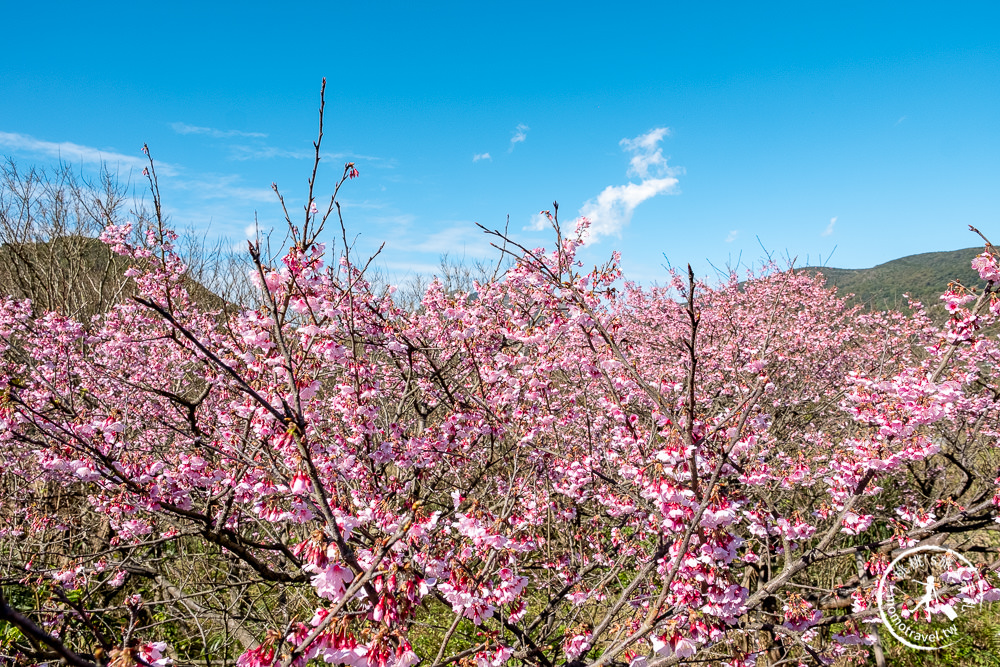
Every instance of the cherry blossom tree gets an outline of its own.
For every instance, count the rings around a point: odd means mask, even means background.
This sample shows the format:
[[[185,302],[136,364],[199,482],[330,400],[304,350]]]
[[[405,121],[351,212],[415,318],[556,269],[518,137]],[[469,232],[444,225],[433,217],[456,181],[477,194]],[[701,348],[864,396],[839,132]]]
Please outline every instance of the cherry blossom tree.
[[[327,200],[319,201],[317,176],[323,132],[321,104],[314,168],[301,215],[285,209],[290,242],[274,257],[258,239],[248,249],[259,301],[232,312],[208,309],[191,298],[175,236],[164,224],[150,158],[155,214],[150,225],[109,224],[100,238],[129,265],[137,296],[84,323],[9,296],[0,305],[0,445],[4,486],[0,599],[4,652],[35,664],[59,659],[74,665],[234,664],[258,667],[327,663],[367,667],[521,664],[656,667],[695,661],[737,666],[884,659],[875,600],[875,580],[900,548],[926,543],[962,546],[987,576],[952,580],[943,600],[979,603],[995,599],[998,415],[997,254],[989,243],[974,264],[989,287],[978,292],[954,283],[943,296],[952,317],[938,324],[915,302],[908,312],[866,312],[825,286],[822,277],[771,266],[713,285],[676,273],[667,287],[644,287],[624,280],[617,256],[587,272],[576,257],[589,225],[581,219],[566,233],[552,207],[553,248],[526,248],[502,231],[485,229],[511,268],[462,292],[430,282],[417,308],[403,309],[368,276],[371,259],[352,254],[336,197],[359,172],[348,162]],[[341,227],[338,253],[323,247],[328,223]]]

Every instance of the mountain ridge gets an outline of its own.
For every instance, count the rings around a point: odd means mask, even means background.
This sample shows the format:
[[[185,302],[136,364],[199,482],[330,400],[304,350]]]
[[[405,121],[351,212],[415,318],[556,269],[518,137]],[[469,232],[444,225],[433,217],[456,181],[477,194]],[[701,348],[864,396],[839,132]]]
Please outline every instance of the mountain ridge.
[[[905,310],[908,302],[903,295],[909,294],[910,298],[921,302],[933,314],[944,314],[944,309],[939,299],[950,283],[956,281],[967,287],[983,288],[985,284],[971,265],[971,260],[984,251],[980,246],[948,251],[927,252],[906,256],[864,269],[843,269],[831,267],[809,266],[796,270],[823,274],[827,285],[837,287],[839,294],[853,293],[849,301],[850,305],[861,304],[870,309],[882,310],[889,309]]]

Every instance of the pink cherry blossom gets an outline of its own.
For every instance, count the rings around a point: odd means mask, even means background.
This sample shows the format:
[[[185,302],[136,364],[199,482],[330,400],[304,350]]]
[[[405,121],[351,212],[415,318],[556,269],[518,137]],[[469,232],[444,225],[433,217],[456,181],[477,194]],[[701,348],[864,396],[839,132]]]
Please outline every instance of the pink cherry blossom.
[[[562,228],[553,204],[551,248],[520,248],[498,231],[490,238],[516,254],[507,270],[460,288],[432,280],[412,308],[403,308],[347,248],[331,260],[312,226],[318,207],[310,200],[307,226],[289,228],[289,246],[271,258],[251,245],[253,299],[212,310],[196,300],[173,231],[141,219],[107,225],[100,239],[126,263],[136,296],[85,322],[8,296],[0,300],[0,439],[6,524],[0,528],[13,577],[33,595],[32,618],[80,652],[100,642],[58,595],[85,589],[82,611],[136,634],[129,650],[151,665],[202,658],[162,644],[168,629],[140,618],[186,618],[219,631],[242,666],[302,665],[315,661],[364,667],[408,667],[438,659],[494,667],[561,651],[567,661],[651,665],[664,658],[747,666],[765,635],[793,660],[863,661],[876,636],[875,578],[886,575],[893,550],[932,539],[961,542],[996,520],[1000,499],[996,470],[983,468],[1000,440],[1000,308],[993,293],[942,285],[947,316],[937,321],[914,301],[906,311],[866,311],[825,285],[823,277],[770,265],[711,284],[674,271],[660,287],[626,281],[617,252],[589,271],[580,266],[589,222]],[[1000,580],[957,570],[948,577],[957,590],[928,611],[942,615],[950,605],[1000,600]],[[1000,282],[992,249],[973,262],[985,281]],[[976,572],[992,572],[996,554],[976,552]],[[429,650],[428,621],[444,627]],[[452,625],[463,641],[442,641]],[[349,162],[340,185],[358,175]]]

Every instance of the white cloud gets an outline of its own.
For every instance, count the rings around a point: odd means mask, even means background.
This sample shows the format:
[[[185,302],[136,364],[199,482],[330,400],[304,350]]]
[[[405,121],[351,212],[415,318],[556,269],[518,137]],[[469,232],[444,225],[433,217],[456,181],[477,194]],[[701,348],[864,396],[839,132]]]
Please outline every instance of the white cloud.
[[[229,159],[237,161],[245,161],[262,159],[284,158],[300,160],[311,160],[315,158],[315,148],[288,149],[260,144],[255,145],[239,144],[228,145]],[[323,152],[320,159],[338,161],[343,160],[365,164],[363,168],[372,167],[377,168],[394,169],[397,165],[397,160],[393,158],[386,158],[349,152],[341,152],[327,153]]]
[[[338,200],[344,210],[351,209],[386,209],[389,204],[383,201],[364,200],[342,199],[339,198]]]
[[[550,224],[549,219],[542,213],[536,213],[531,219],[527,228],[536,231],[540,231],[546,229]]]
[[[392,230],[395,236],[402,232],[411,228],[417,220],[416,215],[409,213],[400,213],[398,214],[368,217],[366,224],[374,226],[384,227]]]
[[[518,124],[514,131],[513,131],[508,152],[512,152],[516,144],[526,141],[527,133],[530,127],[522,123],[523,124]]]
[[[276,205],[276,197],[269,187],[248,187],[240,174],[191,174],[183,166],[156,161],[156,169],[164,199],[163,210],[172,225],[180,229],[190,226],[203,230],[213,230],[213,234],[231,234],[239,238],[254,207],[265,204]],[[146,190],[145,179],[139,175],[148,162],[137,148],[136,155],[128,155],[69,142],[50,142],[19,133],[0,132],[0,151],[18,155],[23,154],[31,159],[55,158],[69,163],[90,167],[106,165],[119,171],[122,182],[126,182],[129,170],[140,194]],[[134,209],[148,208],[151,204],[140,195],[131,203]]]
[[[726,243],[732,243],[738,238],[739,234],[739,230],[731,230],[727,236],[725,240]]]
[[[623,185],[608,186],[596,197],[587,201],[581,208],[579,214],[590,221],[589,237],[594,240],[602,236],[617,234],[629,222],[636,207],[643,202],[655,196],[673,192],[678,182],[676,171],[668,167],[659,144],[670,133],[668,128],[657,128],[632,139],[623,139],[620,143],[624,150],[632,154],[627,175],[641,179],[639,183],[630,182]]]
[[[440,274],[441,270],[440,263],[405,261],[381,260],[380,265],[394,274],[392,284],[399,286],[406,283],[408,277],[419,275],[425,278]]]
[[[368,166],[380,168],[394,169],[398,164],[397,159],[392,157],[388,158],[355,153],[348,151],[326,154],[326,153],[321,154],[323,159],[345,159],[349,161],[359,162],[363,162]],[[314,153],[310,152],[309,156],[313,157]]]
[[[262,138],[266,138],[268,134],[257,132],[246,132],[235,130],[220,130],[215,128],[195,126],[180,122],[176,122],[169,124],[176,133],[184,135],[192,134],[207,135],[216,138],[247,137]]]
[[[830,220],[829,224],[821,234],[821,236],[826,237],[831,235],[834,231],[835,224],[837,220],[837,216],[833,216]]]
[[[277,197],[270,188],[256,188],[240,185],[243,179],[239,174],[204,174],[195,179],[178,179],[170,183],[171,189],[186,191],[203,200],[225,199],[235,201],[249,201],[261,203],[277,203]]]
[[[643,202],[655,196],[669,192],[678,182],[676,178],[665,177],[657,179],[647,179],[637,184],[633,183],[616,186],[609,186],[595,198],[588,201],[580,210],[580,215],[591,221],[590,234],[592,239],[604,236],[620,233],[621,229],[629,222],[636,207]]]
[[[18,133],[0,132],[0,146],[14,151],[54,158],[72,163],[115,166],[140,171],[148,164],[145,158],[140,155],[128,155],[69,142],[52,142],[38,139],[28,135]],[[158,174],[166,176],[174,175],[178,172],[174,166],[157,161],[156,167]]]
[[[315,156],[314,151],[300,150],[290,150],[269,146],[251,146],[239,144],[228,146],[230,153],[230,159],[238,161],[243,161],[259,159],[285,158],[298,159],[307,159]]]
[[[472,159],[473,163],[483,160],[488,160],[492,161],[492,158],[489,152],[486,152],[481,154],[475,154]]]
[[[468,255],[476,257],[489,255],[493,250],[491,245],[492,237],[488,236],[472,223],[464,222],[458,222],[428,235],[416,242],[406,244],[407,250],[428,253],[440,254]]]
[[[656,128],[633,139],[622,139],[620,143],[624,150],[634,153],[630,163],[628,175],[644,179],[648,177],[650,173],[661,174],[667,167],[667,162],[663,155],[659,144],[665,136],[669,136],[670,132],[669,128]]]
[[[258,235],[262,238],[266,238],[273,233],[275,227],[263,225],[263,226],[256,222],[251,222],[244,227],[243,231],[247,239],[252,240],[258,237]],[[241,250],[246,250],[246,242],[240,241],[237,244]]]

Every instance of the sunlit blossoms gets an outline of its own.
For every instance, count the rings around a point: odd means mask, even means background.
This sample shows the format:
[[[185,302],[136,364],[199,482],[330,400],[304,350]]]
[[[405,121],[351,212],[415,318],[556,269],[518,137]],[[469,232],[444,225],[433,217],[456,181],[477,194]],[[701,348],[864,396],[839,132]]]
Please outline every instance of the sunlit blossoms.
[[[4,465],[7,556],[22,591],[36,591],[39,606],[29,612],[41,634],[90,665],[97,649],[156,667],[218,651],[242,666],[304,665],[311,660],[365,667],[461,664],[630,664],[660,667],[692,659],[744,665],[860,656],[880,643],[871,582],[900,547],[981,529],[997,514],[996,472],[977,463],[995,456],[999,364],[992,291],[947,291],[948,321],[936,324],[917,303],[907,313],[875,313],[852,307],[814,275],[768,267],[712,286],[676,273],[665,288],[625,282],[616,257],[586,272],[577,257],[588,222],[564,231],[553,214],[553,249],[518,249],[513,265],[458,292],[432,281],[415,309],[402,309],[349,252],[331,255],[320,242],[320,209],[310,200],[303,226],[290,225],[291,248],[270,259],[257,242],[249,248],[257,301],[211,310],[193,299],[173,234],[160,223],[137,235],[127,225],[109,225],[102,240],[131,263],[137,295],[90,322],[78,322],[10,298],[1,302],[0,436]],[[170,647],[162,616],[179,627],[196,617],[207,634]],[[952,582],[971,601],[1000,598],[987,577]],[[996,260],[990,251],[975,261],[983,278],[995,283]],[[73,508],[50,501],[55,489],[73,490]],[[111,631],[80,619],[114,617]],[[348,163],[337,188],[358,174]],[[58,559],[44,547],[58,538]]]

